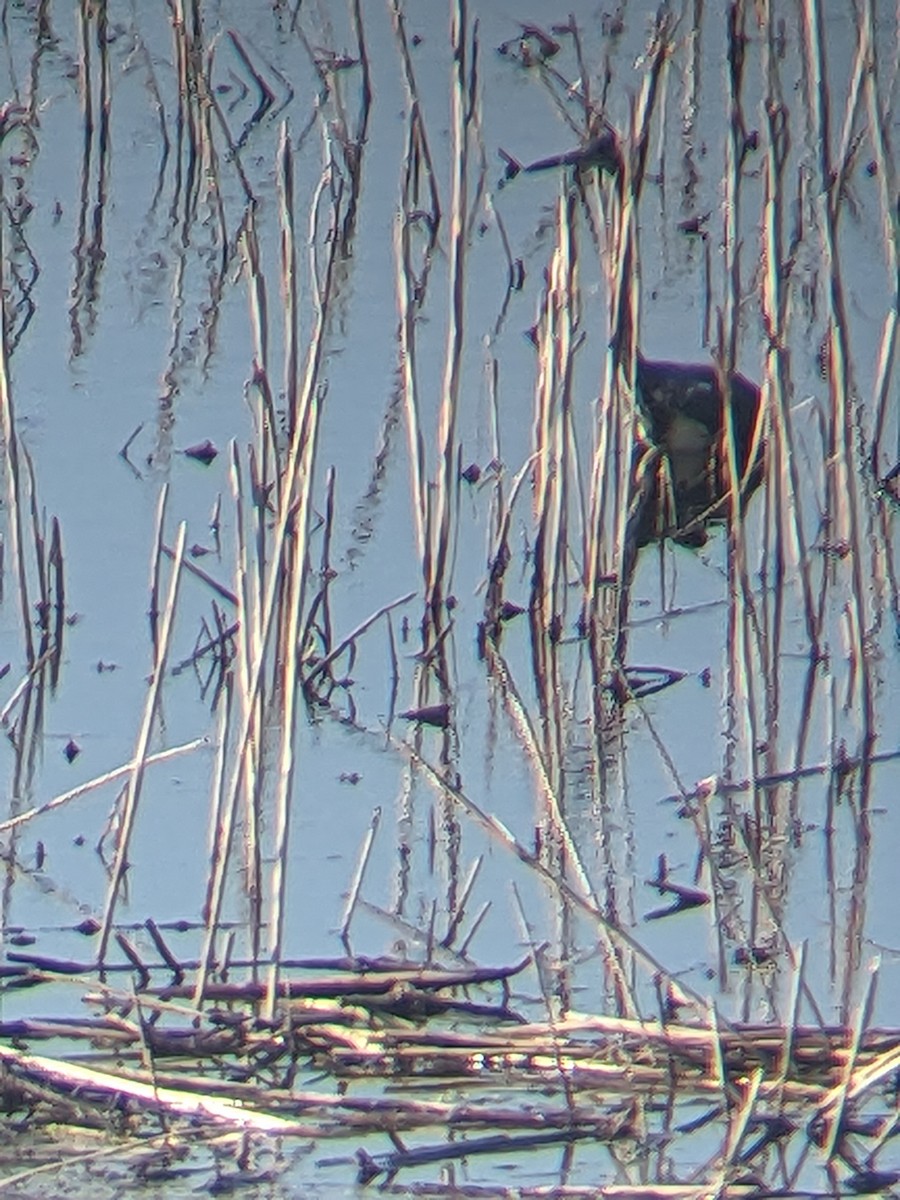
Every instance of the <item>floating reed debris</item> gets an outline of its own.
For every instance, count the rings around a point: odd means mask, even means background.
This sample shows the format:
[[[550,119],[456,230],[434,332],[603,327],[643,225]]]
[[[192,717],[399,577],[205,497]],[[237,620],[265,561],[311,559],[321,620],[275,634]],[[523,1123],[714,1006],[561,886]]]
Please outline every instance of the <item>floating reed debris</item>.
[[[858,1172],[840,1111],[867,1105],[868,1135],[858,1119],[856,1138],[885,1138],[893,1121],[880,1087],[900,1062],[900,1033],[857,1024],[856,1028],[746,1023],[726,1028],[715,1019],[693,1025],[573,1014],[546,1022],[525,1022],[510,1005],[507,988],[523,968],[447,970],[383,961],[298,975],[284,964],[278,1022],[262,1025],[252,1015],[269,990],[261,984],[216,985],[210,993],[222,1007],[198,1014],[183,1006],[195,988],[169,949],[163,963],[147,965],[148,976],[174,970],[176,981],[161,988],[143,981],[131,994],[104,987],[84,997],[101,1015],[60,1020],[44,1017],[2,1023],[0,1037],[15,1040],[15,1047],[0,1048],[0,1091],[11,1110],[29,1109],[33,1120],[92,1127],[115,1111],[122,1126],[137,1132],[163,1114],[178,1133],[187,1118],[198,1131],[225,1127],[305,1139],[445,1128],[454,1132],[453,1142],[386,1156],[360,1147],[360,1159],[372,1176],[454,1157],[469,1145],[473,1153],[518,1154],[537,1145],[585,1139],[589,1144],[627,1138],[633,1146],[650,1149],[664,1112],[681,1139],[721,1130],[722,1151],[707,1168],[713,1174],[764,1166],[768,1147],[802,1143],[815,1156],[831,1137],[834,1163]],[[341,1093],[315,1092],[291,1081],[302,1062],[342,1079]],[[91,1048],[91,1056],[76,1063],[35,1054],[30,1044],[61,1039]],[[369,1092],[368,1082],[386,1076],[419,1084],[417,1096]],[[492,983],[502,985],[501,1003],[488,1004],[447,994]],[[457,1092],[453,1104],[422,1090],[430,1079]],[[803,1114],[814,1110],[821,1118],[807,1126]],[[879,1170],[873,1153],[867,1170]]]

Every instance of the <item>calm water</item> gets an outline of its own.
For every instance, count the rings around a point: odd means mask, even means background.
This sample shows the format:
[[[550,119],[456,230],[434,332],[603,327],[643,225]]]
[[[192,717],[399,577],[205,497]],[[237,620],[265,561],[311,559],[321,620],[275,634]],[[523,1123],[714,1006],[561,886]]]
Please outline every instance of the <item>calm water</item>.
[[[408,750],[450,774],[467,796],[531,848],[556,798],[604,912],[647,951],[626,959],[638,998],[653,1015],[652,960],[736,1020],[784,1019],[793,975],[788,949],[810,944],[805,978],[825,1021],[848,1019],[880,957],[875,1022],[897,1026],[900,992],[894,912],[897,670],[896,515],[869,472],[883,327],[896,301],[896,230],[883,215],[897,184],[892,161],[882,165],[863,96],[851,127],[860,134],[841,198],[838,251],[850,352],[852,476],[860,540],[847,546],[825,472],[830,394],[820,352],[833,308],[820,234],[823,203],[796,14],[783,5],[779,65],[788,142],[784,200],[791,267],[783,329],[805,552],[821,634],[819,667],[812,671],[796,546],[789,544],[778,617],[772,547],[779,465],[747,513],[748,569],[768,670],[752,647],[740,678],[729,670],[727,536],[720,526],[699,551],[669,545],[643,550],[630,594],[628,665],[683,671],[680,684],[624,709],[601,734],[593,723],[588,653],[578,633],[579,536],[568,549],[565,611],[551,685],[534,672],[533,631],[524,615],[505,626],[502,674],[478,656],[498,479],[506,492],[532,452],[537,356],[530,340],[554,247],[556,203],[571,174],[553,169],[503,182],[502,150],[526,164],[575,147],[580,113],[560,82],[580,76],[571,36],[562,35],[552,74],[521,65],[520,19],[550,29],[558,8],[541,2],[526,10],[478,3],[480,119],[474,162],[457,442],[460,465],[479,464],[482,478],[459,486],[448,642],[450,730],[417,729],[394,714],[417,705],[423,586],[398,338],[397,233],[410,109],[388,6],[363,10],[373,96],[360,157],[358,209],[327,320],[313,504],[324,513],[328,470],[336,479],[329,613],[337,641],[387,603],[416,594],[392,615],[397,668],[384,618],[361,635],[328,707],[304,710],[296,728],[284,954],[337,956],[344,901],[375,808],[382,814],[349,938],[354,953],[423,956],[431,920],[442,935],[472,866],[483,855],[457,945],[487,902],[491,905],[466,950],[476,963],[503,965],[547,941],[554,991],[582,1011],[605,1010],[612,994],[596,958],[597,932],[474,820],[439,796]],[[348,188],[340,130],[359,130],[360,67],[329,73],[325,52],[356,55],[353,31],[343,7],[219,3],[200,6],[213,97],[212,156],[193,163],[183,127],[170,8],[109,4],[106,29],[70,8],[23,4],[5,9],[0,55],[7,115],[2,149],[4,269],[12,396],[22,479],[28,455],[38,524],[60,520],[68,624],[57,684],[9,705],[0,756],[9,818],[129,761],[137,743],[153,660],[148,613],[156,507],[167,484],[166,542],[184,520],[194,562],[228,590],[237,590],[231,440],[245,466],[257,416],[246,226],[252,209],[270,317],[269,371],[279,415],[285,404],[277,149],[283,121],[292,143],[300,256],[301,348],[313,337],[308,216],[330,151]],[[723,176],[727,127],[726,23],[716,6],[687,5],[660,88],[640,209],[641,349],[654,358],[709,362],[717,309],[725,309]],[[122,926],[190,922],[170,943],[184,960],[198,956],[221,706],[208,662],[166,676],[151,750],[208,738],[208,745],[147,771],[117,917]],[[73,927],[104,910],[110,853],[99,854],[120,784],[111,784],[5,833],[4,935],[28,934],[31,952],[90,963],[97,945]],[[408,3],[406,24],[443,214],[415,336],[427,478],[434,479],[448,321],[451,119],[448,20],[441,5]],[[761,315],[766,138],[761,36],[749,19],[743,105],[751,140],[741,174],[738,368],[761,381],[767,352]],[[586,496],[602,387],[609,297],[598,256],[606,240],[588,201],[577,212],[582,345],[576,353],[571,434]],[[621,130],[648,71],[647,36],[655,4],[623,4],[620,21],[574,4],[595,97],[608,70],[607,117]],[[7,452],[0,629],[0,707],[9,704],[28,667],[18,587]],[[851,4],[823,5],[833,159],[838,162],[856,37]],[[169,665],[186,658],[237,610],[199,578],[183,578]],[[527,484],[513,508],[505,598],[529,606],[536,518]],[[822,765],[792,788],[715,796],[688,821],[674,798],[712,776],[741,779]],[[673,879],[715,895],[716,903],[664,920],[643,919],[666,902],[648,885],[663,854]],[[81,1011],[79,986],[4,994],[3,1018]],[[315,1168],[333,1147],[286,1149],[293,1179],[344,1195],[354,1168]],[[470,1163],[472,1180],[536,1184],[557,1179],[557,1157],[539,1154],[498,1172],[494,1159]],[[878,104],[895,113],[896,25],[887,5],[877,5]],[[861,747],[867,693],[880,760],[867,777],[823,769]],[[899,460],[895,368],[877,472],[882,476]],[[241,932],[248,917],[236,850],[223,916]],[[546,1010],[533,972],[517,981],[515,1003],[537,1020]],[[270,849],[278,761],[273,748],[264,793],[264,854]],[[31,603],[38,592],[29,511],[24,554]],[[183,453],[208,439],[219,452],[208,467]],[[596,1182],[596,1158],[584,1154],[569,1179]],[[309,554],[318,571],[323,533],[314,520]],[[510,292],[505,239],[522,285]],[[752,948],[771,959],[763,968],[741,965]],[[256,75],[273,94],[261,117]],[[183,1193],[211,1178],[206,1159]],[[898,139],[896,115],[884,119],[884,137]],[[705,238],[678,228],[699,217]],[[262,1167],[288,1165],[267,1149]]]

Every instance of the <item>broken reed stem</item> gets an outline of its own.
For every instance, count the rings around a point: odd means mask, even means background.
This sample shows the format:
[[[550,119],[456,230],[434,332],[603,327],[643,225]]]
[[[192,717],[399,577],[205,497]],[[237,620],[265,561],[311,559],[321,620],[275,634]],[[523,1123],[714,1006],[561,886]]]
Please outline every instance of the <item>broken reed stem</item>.
[[[380,618],[393,610],[406,604],[415,598],[416,592],[409,592],[391,602],[381,606],[361,622],[322,658],[316,661],[303,678],[303,686],[307,687],[329,668],[364,632]]]
[[[442,210],[427,131],[421,116],[421,104],[416,77],[405,29],[405,21],[399,0],[389,0],[392,19],[403,68],[408,101],[410,108],[410,129],[415,131],[415,156],[407,160],[410,165],[420,159],[429,191],[430,211],[434,228],[440,224]],[[418,170],[415,178],[418,185]]]
[[[339,935],[347,953],[351,954],[349,942],[349,928],[356,910],[363,881],[381,818],[382,811],[380,806],[376,806],[373,811],[370,825],[361,848],[352,883],[348,893],[348,897],[340,927]]]
[[[171,572],[168,595],[159,634],[159,643],[154,659],[153,672],[135,752],[122,806],[114,860],[111,872],[103,921],[100,932],[96,960],[103,965],[110,935],[119,891],[128,862],[128,855],[148,757],[148,749],[159,701],[171,639],[184,555],[187,530],[186,522],[181,522],[176,541],[175,561]]]

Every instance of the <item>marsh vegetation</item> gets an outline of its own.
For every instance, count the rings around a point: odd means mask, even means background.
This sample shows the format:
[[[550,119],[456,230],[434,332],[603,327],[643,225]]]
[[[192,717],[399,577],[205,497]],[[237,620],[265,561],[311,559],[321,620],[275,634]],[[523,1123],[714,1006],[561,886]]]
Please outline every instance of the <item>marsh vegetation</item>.
[[[3,11],[2,159],[0,757],[3,773],[3,1186],[53,1191],[61,1165],[98,1188],[303,1187],[342,1195],[353,1178],[404,1195],[751,1195],[883,1190],[897,1182],[898,937],[893,904],[899,743],[890,713],[900,682],[896,516],[900,472],[896,15],[875,0],[643,4],[513,14],[473,0],[427,3],[121,5],[83,1],[69,13],[40,2]]]

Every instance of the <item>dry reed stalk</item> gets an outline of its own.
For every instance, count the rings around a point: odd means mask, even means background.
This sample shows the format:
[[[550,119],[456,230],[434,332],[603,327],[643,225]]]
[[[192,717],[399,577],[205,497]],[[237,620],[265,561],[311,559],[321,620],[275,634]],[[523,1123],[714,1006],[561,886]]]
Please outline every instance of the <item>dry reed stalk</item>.
[[[829,544],[846,550],[850,603],[856,609],[856,627],[860,636],[851,649],[859,668],[855,709],[859,716],[860,745],[864,754],[870,753],[876,733],[873,687],[864,635],[868,630],[865,583],[862,565],[863,542],[861,536],[851,403],[851,374],[847,316],[845,308],[838,238],[838,220],[840,213],[840,171],[834,170],[830,142],[830,104],[823,44],[823,17],[820,0],[803,0],[802,27],[812,129],[818,141],[821,196],[818,227],[827,292],[827,342],[829,357],[829,401],[827,477],[827,511],[831,520]],[[855,109],[857,96],[849,95],[845,112]]]
[[[765,192],[762,228],[764,265],[761,298],[763,322],[769,345],[765,368],[764,406],[770,418],[771,444],[767,494],[775,520],[775,592],[778,609],[772,638],[770,663],[776,663],[781,636],[782,584],[790,564],[798,573],[811,658],[818,659],[821,630],[818,623],[810,573],[810,555],[804,525],[804,500],[790,406],[790,381],[787,343],[790,317],[790,287],[783,284],[786,260],[783,238],[787,216],[784,209],[786,168],[789,151],[789,113],[783,102],[777,52],[773,44],[774,20],[767,6],[768,35],[763,42],[763,67],[766,83],[766,115],[768,132],[764,176]]]
[[[408,107],[406,152],[401,180],[401,203],[394,231],[397,294],[399,311],[398,332],[399,371],[407,418],[406,422],[413,495],[413,510],[419,559],[425,565],[430,554],[429,496],[424,435],[421,422],[418,390],[416,322],[425,299],[431,263],[441,219],[441,206],[427,133],[422,116],[418,87],[405,30],[405,21],[398,0],[390,0],[391,16],[404,73]],[[421,271],[417,272],[414,260],[413,234],[424,219],[428,234]],[[427,203],[420,195],[423,173],[428,194]],[[427,565],[422,573],[427,577]]]
[[[583,896],[600,909],[601,906],[564,815],[558,791],[551,779],[547,758],[541,749],[525,704],[503,657],[495,648],[489,645],[486,649],[487,666],[491,677],[495,679],[503,697],[505,707],[531,762],[541,790],[553,835],[564,850],[567,869],[573,873]]]
[[[745,0],[732,0],[728,8],[728,51],[729,113],[724,174],[723,235],[725,285],[724,310],[720,315],[717,336],[717,357],[725,450],[725,477],[730,500],[728,507],[728,621],[725,689],[730,718],[742,726],[737,737],[729,736],[726,743],[727,776],[734,771],[734,755],[741,746],[748,757],[748,773],[752,779],[759,773],[757,748],[763,741],[758,732],[759,711],[754,680],[754,657],[765,664],[767,657],[763,648],[757,644],[755,657],[752,636],[755,613],[747,560],[747,548],[742,499],[742,477],[738,464],[730,380],[737,365],[742,291],[740,261],[740,238],[742,203],[742,169],[746,131],[742,96],[747,39]],[[751,800],[754,821],[758,829],[763,826],[759,791],[754,788]]]
[[[109,783],[119,781],[135,772],[136,764],[133,760],[124,765],[109,771],[47,801],[0,823],[0,834],[60,807]],[[210,744],[205,736],[174,747],[146,755],[145,765],[150,766],[165,762]]]
[[[277,441],[278,421],[271,389],[268,362],[269,329],[266,281],[260,259],[254,207],[248,206],[241,239],[248,279],[248,295],[254,344],[253,378],[247,390],[259,399],[255,409],[256,442],[250,465],[253,501],[256,520],[258,591],[262,590],[261,574],[264,557],[265,527],[267,500],[271,491],[275,506],[280,502]],[[284,286],[282,300],[286,310],[293,317],[296,295],[291,296],[289,287]],[[296,376],[287,371],[286,394],[289,399],[296,394]],[[294,346],[285,352],[290,359]]]
[[[22,698],[30,696],[35,680],[39,679],[44,668],[52,661],[53,653],[53,648],[51,647],[36,659],[13,691],[0,711],[0,728],[8,728],[11,713]]]
[[[595,717],[602,722],[600,685],[610,666],[619,667],[625,660],[629,584],[636,553],[627,536],[632,485],[631,478],[634,437],[634,393],[640,300],[638,205],[643,184],[654,112],[663,71],[671,51],[672,20],[662,12],[656,24],[649,53],[650,67],[643,79],[640,94],[632,106],[629,133],[630,152],[622,155],[619,175],[606,193],[599,178],[597,184],[605,240],[600,256],[607,287],[608,323],[607,352],[598,406],[597,431],[591,475],[588,534],[585,549],[585,592],[582,622],[590,637],[595,687]],[[614,579],[619,590],[612,611],[607,586]]]
[[[55,689],[58,684],[63,651],[66,624],[65,591],[65,573],[61,531],[58,519],[54,516],[51,520],[51,537],[47,563],[48,569],[48,594],[52,601],[53,609],[52,638],[50,644],[52,655],[50,662],[50,678],[51,688]]]
[[[464,882],[453,911],[449,915],[447,931],[440,941],[440,948],[447,950],[451,949],[456,939],[457,934],[466,914],[466,910],[485,857],[480,853],[475,860]]]
[[[126,1080],[119,1075],[94,1068],[29,1054],[10,1048],[0,1046],[0,1061],[22,1079],[60,1087],[66,1091],[77,1093],[83,1091],[104,1096],[112,1103],[119,1097],[126,1095],[139,1106],[161,1114],[202,1118],[242,1128],[256,1129],[271,1134],[287,1134],[297,1130],[297,1122],[263,1113],[255,1113],[223,1099],[170,1089],[157,1088],[153,1084]]]
[[[150,625],[152,656],[155,662],[158,657],[159,649],[160,584],[164,549],[164,528],[169,489],[169,484],[167,480],[161,487],[157,505],[151,564],[148,617]]]
[[[316,660],[303,677],[302,682],[304,688],[308,688],[314,682],[349,648],[353,646],[360,636],[378,620],[395,609],[408,603],[415,598],[416,592],[410,592],[380,607],[362,621],[348,634],[343,637],[323,658]]]
[[[287,402],[287,437],[292,436],[297,416],[296,406],[299,400],[300,324],[298,255],[296,247],[294,182],[292,149],[287,123],[282,125],[277,157],[279,206],[281,238],[281,291],[283,308],[284,364],[284,383]],[[280,499],[276,490],[275,501]],[[270,434],[274,438],[274,428]]]
[[[536,524],[531,609],[539,619],[540,642],[548,633],[552,642],[558,639],[566,623],[567,567],[569,552],[568,521],[573,470],[570,461],[575,354],[583,337],[580,333],[580,302],[578,278],[578,250],[574,232],[576,196],[570,188],[560,196],[557,205],[557,239],[550,265],[547,289],[537,327],[538,372],[535,406],[534,437],[535,473],[533,503]]]
[[[621,949],[628,949],[648,972],[669,980],[670,972],[623,927],[608,920],[597,903],[549,868],[520,842],[497,818],[481,809],[462,789],[453,786],[410,746],[394,742],[396,746],[414,762],[431,785],[441,794],[465,811],[490,837],[494,838],[517,859],[548,883],[557,894],[591,919],[604,942],[609,938],[610,952],[605,958],[606,964],[616,984],[618,994],[625,998],[630,996],[630,986],[622,971],[618,956]],[[678,985],[697,1003],[703,1006],[705,1001],[682,980]],[[636,1012],[633,1001],[626,1002],[632,1012]]]
[[[210,864],[207,878],[206,895],[202,911],[204,922],[208,921],[210,912],[221,910],[222,896],[215,894],[215,889],[224,887],[225,873],[219,869],[219,864],[227,861],[230,855],[236,818],[236,802],[228,807],[226,792],[229,749],[229,735],[232,725],[234,688],[233,677],[230,673],[225,684],[225,701],[220,707],[216,760],[210,804],[209,833],[209,854]]]
[[[897,173],[889,137],[891,100],[889,87],[883,101],[879,99],[880,83],[875,26],[875,0],[863,0],[857,8],[860,43],[860,54],[864,64],[863,84],[865,88],[868,113],[868,134],[872,144],[880,191],[883,233],[886,256],[896,275],[900,268],[900,216],[896,208],[897,186]],[[896,79],[896,61],[892,62],[890,39],[887,39],[887,64]],[[895,316],[898,308],[896,302],[893,309]]]
[[[858,1007],[843,1073],[844,1078],[828,1100],[819,1109],[817,1120],[827,1122],[828,1135],[823,1148],[826,1162],[831,1162],[839,1141],[845,1133],[842,1128],[844,1112],[851,1099],[856,1100],[870,1085],[869,1068],[865,1068],[865,1083],[860,1087],[860,1076],[855,1079],[860,1045],[873,1008],[875,988],[878,976],[878,968],[876,964],[870,971],[865,995]]]
[[[512,482],[508,500],[504,500],[502,474],[498,472],[495,482],[493,503],[495,532],[488,557],[489,569],[485,602],[485,633],[494,642],[498,641],[501,625],[503,593],[503,579],[512,557],[509,542],[512,516],[519,494],[523,487],[532,477],[535,454],[532,454],[517,473]]]
[[[5,313],[0,313],[0,437],[4,450],[7,489],[8,523],[12,568],[16,577],[26,659],[29,667],[33,666],[36,657],[31,619],[31,606],[25,552],[25,505],[19,461],[19,443],[15,423],[14,403],[9,370],[9,347]],[[3,222],[0,222],[0,265],[5,261],[5,247],[3,243]]]
[[[286,616],[287,625],[278,629],[277,602],[282,595],[285,571],[290,560],[303,578],[298,581],[296,597],[302,602],[306,570],[313,467],[318,432],[320,375],[332,290],[333,271],[338,243],[334,233],[338,225],[342,194],[340,186],[331,191],[332,169],[326,166],[311,204],[309,242],[312,269],[314,321],[293,431],[283,466],[283,485],[272,538],[268,570],[259,606],[259,643],[249,662],[249,669],[241,688],[241,717],[226,807],[230,810],[240,793],[244,780],[252,793],[261,785],[261,773],[252,769],[254,713],[262,700],[264,680],[268,669],[267,648],[278,640],[289,649],[290,662],[282,665],[293,692],[295,682],[297,643],[285,641],[291,632],[290,614]],[[201,956],[201,968],[194,993],[197,1007],[201,1004],[212,964],[224,890],[222,880],[228,864],[224,857],[217,862],[211,893],[216,903],[211,905]],[[329,249],[323,273],[318,270],[316,259],[323,196],[331,192],[330,225],[321,239]],[[260,894],[254,881],[250,897],[255,916],[250,930],[254,939],[258,936]],[[258,862],[260,850],[257,835],[247,846],[254,862]],[[293,725],[283,724],[282,737],[289,745],[294,735]],[[282,849],[286,847],[286,824],[282,831]],[[280,882],[273,896],[281,894]],[[276,871],[283,872],[283,863]]]
[[[425,580],[425,601],[431,624],[438,632],[443,622],[441,609],[448,591],[454,550],[459,479],[457,458],[456,429],[465,329],[465,300],[469,206],[469,164],[477,110],[478,24],[469,33],[467,0],[454,0],[451,23],[451,46],[455,70],[451,92],[451,156],[452,176],[449,221],[449,273],[450,287],[447,340],[437,437],[439,460],[428,536],[429,550]]]
[[[393,26],[399,49],[410,111],[410,130],[415,132],[410,148],[414,148],[414,155],[406,157],[408,165],[423,169],[429,194],[431,226],[436,229],[441,221],[441,208],[436,176],[426,129],[421,114],[421,105],[416,78],[405,30],[405,21],[399,0],[389,0]],[[418,188],[418,168],[414,173]],[[416,191],[416,203],[420,199]]]
[[[123,804],[114,860],[110,876],[104,915],[97,950],[97,960],[101,965],[104,961],[119,893],[128,863],[128,854],[147,764],[149,743],[156,717],[172,634],[187,533],[186,523],[182,522],[177,533],[175,562],[172,570],[167,598],[159,634],[159,642],[154,658],[153,672],[131,771],[129,775]]]
[[[318,365],[311,374],[312,356],[302,392],[298,388],[299,313],[297,303],[297,259],[295,247],[293,165],[287,123],[282,125],[278,157],[278,174],[281,220],[282,288],[285,299],[285,379],[294,389],[288,392],[288,434],[293,444],[298,428],[304,433],[301,467],[290,482],[294,490],[293,537],[283,545],[284,588],[279,636],[281,646],[279,683],[281,739],[279,772],[274,801],[273,845],[269,884],[270,912],[268,927],[269,967],[266,1012],[269,1021],[275,1017],[282,950],[292,794],[294,774],[294,743],[302,645],[301,633],[304,616],[308,567],[307,556],[314,457],[318,428]],[[320,320],[324,318],[327,302],[320,296]],[[311,250],[315,243],[315,224],[310,231]]]
[[[607,196],[598,193],[605,219],[600,223],[607,236],[600,256],[607,289],[609,350],[605,358],[598,405],[594,454],[591,472],[589,519],[584,556],[586,571],[583,622],[598,653],[607,619],[603,616],[608,607],[607,582],[616,579],[623,594],[627,588],[624,539],[629,503],[629,481],[634,418],[633,393],[639,297],[637,182],[632,176],[629,155],[624,155],[620,179]],[[625,372],[624,387],[619,374],[620,362]],[[618,639],[613,616],[612,638]]]
[[[184,570],[195,578],[200,580],[204,583],[223,600],[237,607],[238,601],[237,595],[217,580],[205,570],[189,559],[185,559],[182,565]],[[164,555],[172,561],[175,557],[174,552],[171,548],[164,544],[160,547]]]
[[[870,455],[870,463],[873,476],[880,481],[883,477],[881,466],[881,445],[890,404],[890,400],[894,394],[891,389],[891,381],[898,355],[898,328],[900,324],[899,305],[895,305],[885,317],[876,371],[875,395],[875,416],[873,420],[873,431]]]
[[[339,935],[346,951],[350,955],[349,928],[356,910],[362,885],[381,818],[381,807],[377,805],[372,814],[371,822],[359,854],[357,865],[349,891],[340,928]]]
[[[425,563],[428,552],[426,529],[429,524],[427,515],[429,506],[424,437],[421,424],[416,365],[417,361],[416,321],[420,300],[414,281],[410,240],[411,226],[408,201],[404,200],[403,211],[399,213],[395,225],[395,258],[397,270],[397,291],[399,312],[398,333],[399,372],[405,404],[408,447],[412,477],[413,501],[412,506],[419,560]],[[412,155],[408,154],[406,160],[404,198],[408,194],[410,183],[410,166]]]
[[[331,594],[331,581],[337,574],[331,564],[331,549],[334,531],[336,471],[331,465],[326,472],[326,494],[324,520],[322,530],[322,546],[318,571],[319,589],[306,614],[303,628],[298,645],[301,656],[306,656],[316,634],[320,637],[322,648],[327,652],[333,648],[333,627],[330,598]]]

